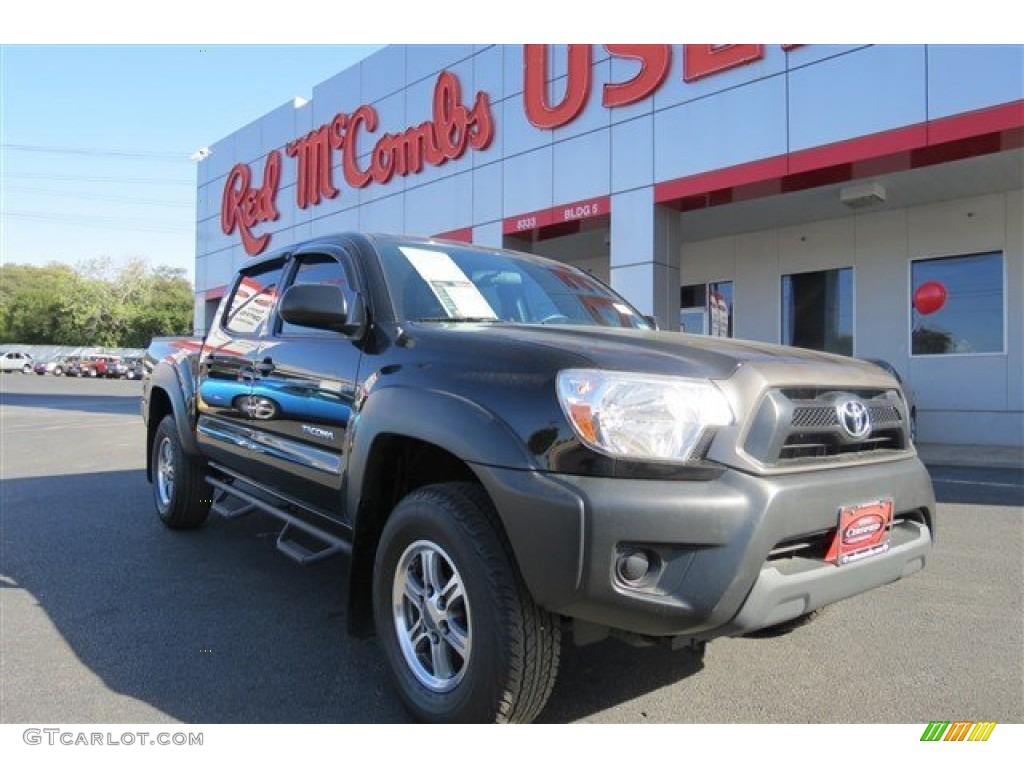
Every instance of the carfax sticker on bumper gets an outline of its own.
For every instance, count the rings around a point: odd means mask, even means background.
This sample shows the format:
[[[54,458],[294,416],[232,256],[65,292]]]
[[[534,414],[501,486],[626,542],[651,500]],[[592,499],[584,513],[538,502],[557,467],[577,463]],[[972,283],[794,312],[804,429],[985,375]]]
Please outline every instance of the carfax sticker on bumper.
[[[838,524],[835,536],[825,560],[842,566],[889,550],[893,510],[893,499],[882,499],[873,502],[840,508],[838,514]]]

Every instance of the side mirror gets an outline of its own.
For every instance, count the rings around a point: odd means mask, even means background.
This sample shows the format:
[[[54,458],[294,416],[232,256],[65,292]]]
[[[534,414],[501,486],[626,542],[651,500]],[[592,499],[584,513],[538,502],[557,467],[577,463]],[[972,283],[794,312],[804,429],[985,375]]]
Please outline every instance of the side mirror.
[[[357,295],[350,309],[345,294],[337,285],[305,284],[290,286],[282,296],[279,308],[279,315],[287,322],[295,325],[335,331],[347,335],[354,335],[364,323],[364,314],[361,298]]]
[[[654,315],[644,315],[644,319],[650,324],[655,331],[660,330],[658,322]]]

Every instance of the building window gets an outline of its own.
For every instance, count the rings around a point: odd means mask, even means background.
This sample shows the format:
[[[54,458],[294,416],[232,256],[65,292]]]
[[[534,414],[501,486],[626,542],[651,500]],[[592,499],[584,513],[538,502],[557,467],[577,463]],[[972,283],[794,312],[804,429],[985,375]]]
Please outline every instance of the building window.
[[[853,268],[839,269],[784,275],[782,279],[782,344],[846,355],[853,355]]]
[[[733,290],[733,281],[723,281],[682,286],[681,291],[680,318],[680,327],[684,332],[732,338],[734,331]]]
[[[1003,255],[1000,251],[970,255],[924,259],[911,262],[911,321],[912,355],[1004,353],[1004,308]]]

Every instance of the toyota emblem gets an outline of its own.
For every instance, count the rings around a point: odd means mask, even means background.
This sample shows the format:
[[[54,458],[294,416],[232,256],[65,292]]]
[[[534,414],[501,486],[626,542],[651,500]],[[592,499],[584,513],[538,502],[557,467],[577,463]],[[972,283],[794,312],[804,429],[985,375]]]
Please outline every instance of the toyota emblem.
[[[839,421],[844,430],[852,439],[860,440],[866,437],[871,432],[870,416],[867,408],[860,400],[847,399],[837,403],[836,409]]]

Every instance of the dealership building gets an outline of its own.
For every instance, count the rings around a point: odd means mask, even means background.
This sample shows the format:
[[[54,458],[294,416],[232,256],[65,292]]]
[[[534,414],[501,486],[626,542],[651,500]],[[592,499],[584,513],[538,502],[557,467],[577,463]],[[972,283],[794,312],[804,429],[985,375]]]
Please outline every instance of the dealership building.
[[[215,144],[198,166],[196,330],[204,329],[237,268],[250,258],[318,235],[351,230],[427,235],[542,254],[594,273],[668,329],[781,343],[888,361],[915,392],[920,442],[1021,447],[1024,436],[1024,46],[752,45],[395,45],[313,87],[312,100],[291,100]]]

